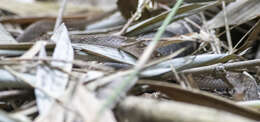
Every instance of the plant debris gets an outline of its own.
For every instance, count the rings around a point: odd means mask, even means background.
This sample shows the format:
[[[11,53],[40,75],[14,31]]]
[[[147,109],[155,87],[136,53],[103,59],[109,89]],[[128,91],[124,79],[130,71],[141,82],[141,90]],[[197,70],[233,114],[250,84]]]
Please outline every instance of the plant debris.
[[[260,13],[259,0],[246,1],[242,0],[69,0],[32,0],[28,1],[14,0],[0,0],[0,7],[0,112],[0,121],[7,122],[123,122],[174,122],[178,121],[187,122],[193,121],[202,122],[212,121],[217,122],[223,121],[234,122],[249,122],[260,121],[260,21],[259,17]]]

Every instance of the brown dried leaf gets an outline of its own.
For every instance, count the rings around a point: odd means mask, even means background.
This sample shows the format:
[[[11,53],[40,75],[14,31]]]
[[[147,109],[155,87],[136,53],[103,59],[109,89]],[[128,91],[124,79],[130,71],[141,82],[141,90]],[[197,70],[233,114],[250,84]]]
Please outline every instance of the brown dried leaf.
[[[211,108],[195,105],[184,103],[173,101],[160,101],[152,99],[139,98],[135,97],[128,97],[120,103],[117,110],[119,119],[120,121],[135,122],[226,122],[224,121],[231,122],[253,122],[253,120],[251,120],[245,117],[229,113],[229,112],[222,111],[217,109]]]
[[[151,81],[145,80],[147,81],[141,80],[143,81],[139,81],[138,84],[149,85],[149,88],[159,91],[165,94],[173,100],[178,101],[200,105],[218,109],[226,111],[232,113],[259,121],[260,119],[260,112],[258,112],[254,110],[243,107],[241,107],[237,105],[232,101],[210,94],[206,92],[195,90],[190,90],[184,89],[178,86],[171,83],[156,81]]]

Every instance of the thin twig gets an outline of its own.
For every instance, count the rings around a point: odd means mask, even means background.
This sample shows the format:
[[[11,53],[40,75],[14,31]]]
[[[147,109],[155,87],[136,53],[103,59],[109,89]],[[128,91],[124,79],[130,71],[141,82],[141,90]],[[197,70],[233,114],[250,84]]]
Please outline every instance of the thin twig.
[[[247,39],[244,43],[237,51],[237,53],[241,53],[248,49],[249,48],[254,44],[254,41],[255,43],[260,32],[260,19],[256,22],[255,26],[254,30],[253,30]]]
[[[257,27],[257,22],[254,26],[249,29],[250,30],[246,32],[246,33],[239,41],[235,46],[233,50],[235,51],[235,50],[242,42],[253,30]]]
[[[136,8],[141,10],[138,11],[137,9],[133,16],[129,19],[120,32],[113,34],[116,35],[124,35],[127,29],[140,15],[141,14],[143,14],[139,12],[142,12],[144,10],[145,6],[146,5],[142,5],[144,6],[141,6],[141,8]],[[145,0],[147,1],[144,1],[144,4],[146,4],[146,2],[150,1],[149,0]]]
[[[56,20],[54,31],[54,33],[57,28],[58,28],[62,21],[62,17],[64,13],[67,3],[68,0],[63,0],[61,6],[59,10],[58,16]]]
[[[233,47],[231,35],[228,21],[227,16],[226,5],[225,1],[222,1],[222,4],[224,15],[225,26],[227,39],[228,41],[229,52],[230,54],[234,51],[232,51]]]
[[[197,68],[188,69],[180,72],[181,73],[188,74],[192,73],[190,74],[196,74],[208,72],[212,72],[217,71],[215,70],[219,68],[217,67],[221,67],[227,70],[235,69],[239,68],[243,68],[250,67],[260,66],[260,59],[256,59],[254,60],[245,61],[230,63],[222,64],[218,64],[207,66],[205,66]]]
[[[134,22],[136,17],[138,16],[138,12],[134,12],[136,13],[131,17],[120,31],[120,32],[113,34],[116,35],[124,35],[124,34],[129,26]]]
[[[170,65],[172,70],[172,72],[174,76],[176,79],[176,80],[180,85],[181,86],[184,88],[188,88],[187,87],[185,83],[185,80],[182,80],[177,71],[176,72],[176,68],[172,65]]]

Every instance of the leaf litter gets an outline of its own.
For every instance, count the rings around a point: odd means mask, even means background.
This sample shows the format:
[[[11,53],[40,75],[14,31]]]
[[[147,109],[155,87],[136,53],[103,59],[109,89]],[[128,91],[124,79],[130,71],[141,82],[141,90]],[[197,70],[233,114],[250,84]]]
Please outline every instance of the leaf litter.
[[[260,71],[259,18],[260,12],[258,0],[245,1],[241,0],[210,0],[204,1],[182,0],[87,0],[72,1],[62,0],[58,1],[52,0],[37,0],[25,3],[15,0],[8,2],[1,0],[0,5],[0,58],[0,102],[0,121],[9,122],[95,122],[99,121],[118,122],[128,121],[132,122],[191,121],[206,122],[210,121],[251,122],[260,120],[260,93],[259,78]]]

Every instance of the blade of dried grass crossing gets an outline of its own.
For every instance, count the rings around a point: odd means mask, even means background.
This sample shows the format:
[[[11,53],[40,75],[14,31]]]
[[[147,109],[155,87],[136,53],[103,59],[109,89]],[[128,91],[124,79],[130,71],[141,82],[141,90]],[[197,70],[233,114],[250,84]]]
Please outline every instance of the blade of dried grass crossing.
[[[232,51],[233,47],[232,41],[229,25],[227,16],[226,12],[227,14],[226,9],[226,5],[225,1],[222,1],[222,5],[223,9],[224,17],[225,26],[227,39],[228,43],[229,54],[231,54],[233,50]]]
[[[178,0],[174,7],[173,7],[171,12],[169,13],[167,17],[164,21],[162,25],[156,34],[153,40],[150,44],[145,50],[141,57],[142,57],[137,63],[136,67],[135,65],[134,71],[127,76],[125,81],[121,83],[117,89],[115,89],[114,93],[106,100],[100,110],[97,115],[97,120],[103,114],[104,110],[111,106],[122,92],[124,92],[125,88],[130,88],[129,85],[134,85],[137,80],[137,75],[138,75],[140,71],[150,58],[152,53],[156,47],[157,44],[165,30],[167,25],[169,24],[172,18],[175,14],[180,6],[183,2],[183,0]]]
[[[66,8],[67,2],[69,0],[63,0],[61,6],[59,10],[58,16],[56,20],[54,31],[55,33],[55,29],[56,31],[61,24],[62,22],[62,17]]]

